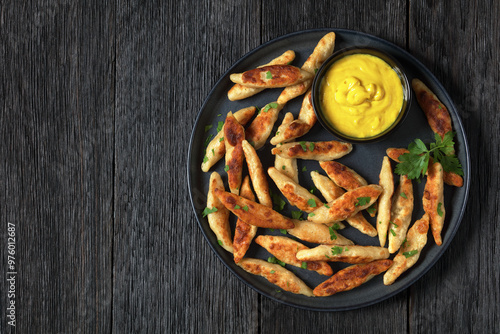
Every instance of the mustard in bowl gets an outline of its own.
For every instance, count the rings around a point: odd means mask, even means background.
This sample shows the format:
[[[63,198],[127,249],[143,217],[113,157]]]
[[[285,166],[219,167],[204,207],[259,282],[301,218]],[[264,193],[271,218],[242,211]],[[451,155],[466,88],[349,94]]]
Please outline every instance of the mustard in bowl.
[[[411,91],[408,79],[397,61],[381,51],[369,48],[351,48],[337,51],[325,62],[316,75],[313,83],[312,94],[313,106],[319,121],[327,130],[340,139],[351,142],[373,142],[381,140],[391,133],[404,120],[411,102]]]

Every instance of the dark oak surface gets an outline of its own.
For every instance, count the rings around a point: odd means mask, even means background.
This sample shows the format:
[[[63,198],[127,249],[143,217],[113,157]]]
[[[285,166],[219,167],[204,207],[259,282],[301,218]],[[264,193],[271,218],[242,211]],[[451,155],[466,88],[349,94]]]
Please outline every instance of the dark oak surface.
[[[494,1],[246,1],[238,4],[232,1],[37,1],[7,0],[0,2],[0,240],[0,333],[303,333],[326,332],[351,333],[491,333],[500,332],[500,253],[499,204],[500,118],[498,110],[500,87],[500,4]],[[409,51],[435,74],[449,93],[462,119],[471,151],[471,187],[467,211],[453,242],[437,264],[413,286],[386,301],[357,310],[331,313],[305,311],[286,306],[259,295],[230,273],[211,251],[197,225],[188,196],[186,174],[188,142],[199,109],[214,84],[235,61],[260,44],[290,32],[323,27],[354,29],[381,37]],[[16,327],[8,326],[8,223],[16,225],[15,284]]]

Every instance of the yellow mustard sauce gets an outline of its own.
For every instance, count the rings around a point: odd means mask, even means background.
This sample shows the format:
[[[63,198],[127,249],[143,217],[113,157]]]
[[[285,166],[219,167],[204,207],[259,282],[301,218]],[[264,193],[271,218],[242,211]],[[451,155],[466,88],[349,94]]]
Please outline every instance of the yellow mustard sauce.
[[[403,88],[400,79],[395,71],[384,61],[378,57],[366,54],[357,54],[344,57],[332,64],[323,80],[320,93],[322,109],[326,117],[339,132],[352,137],[363,138],[373,137],[383,132],[395,122],[401,110],[403,103]]]

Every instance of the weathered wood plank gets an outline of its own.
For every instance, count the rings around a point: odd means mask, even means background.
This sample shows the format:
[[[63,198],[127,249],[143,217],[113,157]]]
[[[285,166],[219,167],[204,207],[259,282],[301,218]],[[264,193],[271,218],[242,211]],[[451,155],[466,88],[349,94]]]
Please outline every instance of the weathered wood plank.
[[[500,253],[500,232],[497,226],[500,196],[499,159],[500,119],[498,113],[500,69],[499,55],[500,5],[496,2],[480,1],[476,3],[463,2],[459,4],[446,2],[412,1],[410,11],[410,51],[432,71],[448,91],[461,116],[471,149],[471,185],[469,203],[460,228],[448,250],[432,269],[412,289],[412,313],[410,319],[410,331],[431,333],[456,332],[498,332],[500,320],[500,267],[495,255]]]
[[[223,332],[232,333],[243,332],[254,326],[257,333],[257,294],[252,292],[224,267],[203,238],[192,211],[187,188],[186,171],[188,144],[196,116],[211,88],[228,67],[251,48],[259,44],[259,26],[255,24],[253,15],[259,12],[258,2],[251,2],[242,7],[230,1],[208,2],[169,2],[145,3],[134,1],[119,1],[117,16],[116,152],[114,258],[113,333],[140,332],[175,332],[204,333]]]
[[[64,1],[44,1],[36,4],[16,1],[2,2],[1,15],[2,42],[1,61],[2,109],[0,115],[0,134],[2,138],[0,172],[2,182],[0,194],[2,230],[2,270],[4,266],[4,230],[8,222],[16,224],[16,297],[17,323],[15,329],[17,333],[54,332],[76,332],[81,329],[103,332],[111,329],[111,260],[113,205],[112,201],[113,163],[114,38],[112,5],[100,1],[86,5]],[[15,328],[6,325],[5,275],[1,275],[1,332],[5,333]]]

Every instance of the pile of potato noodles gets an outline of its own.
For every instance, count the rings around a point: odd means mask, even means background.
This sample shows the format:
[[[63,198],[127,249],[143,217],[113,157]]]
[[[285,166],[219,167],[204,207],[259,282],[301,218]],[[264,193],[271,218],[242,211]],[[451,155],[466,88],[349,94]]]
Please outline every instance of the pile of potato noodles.
[[[446,175],[439,163],[430,163],[422,202],[426,214],[412,224],[411,220],[414,204],[413,183],[406,175],[401,175],[396,189],[390,158],[398,163],[398,157],[407,150],[399,148],[389,148],[381,163],[379,184],[370,184],[356,171],[336,161],[352,151],[352,144],[333,140],[320,142],[296,141],[314,126],[316,118],[311,101],[311,86],[316,71],[333,52],[336,34],[332,32],[325,35],[318,43],[313,52],[300,68],[291,65],[296,55],[291,49],[260,67],[229,76],[234,85],[227,93],[230,101],[242,100],[268,89],[284,88],[278,99],[265,105],[255,116],[258,108],[250,107],[227,113],[223,127],[207,146],[201,169],[206,172],[224,157],[227,180],[227,189],[219,172],[213,171],[210,176],[207,204],[204,214],[221,247],[234,255],[234,261],[247,272],[264,277],[271,283],[286,291],[307,296],[330,296],[336,293],[350,290],[384,272],[383,283],[389,285],[416,263],[426,243],[429,227],[437,245],[442,245],[441,234],[445,217],[443,183],[461,186],[459,175]],[[440,130],[433,126],[438,119],[445,120],[451,129],[451,120],[445,107],[421,81],[415,78],[413,85],[418,101],[425,113],[434,132]],[[270,179],[289,203],[307,214],[307,221],[288,217],[274,210],[269,187]],[[309,174],[324,201],[299,184],[297,159],[316,160],[326,176],[315,170]],[[370,237],[378,237],[380,246],[357,245],[339,233],[347,224]],[[313,289],[284,266],[287,265],[313,271],[328,278]],[[287,102],[302,95],[303,99],[297,120],[290,111],[286,113],[273,138],[271,132]],[[275,165],[265,170],[257,152],[268,142],[274,146],[271,151],[275,158]],[[267,260],[245,257],[246,253],[253,241],[274,256]],[[295,240],[286,236],[256,235],[259,228],[279,229],[300,240]],[[342,262],[350,265],[334,273],[328,262]],[[363,210],[376,219],[375,228],[363,215]],[[230,215],[238,217],[231,236]],[[313,248],[306,247],[301,241],[318,245]],[[245,162],[249,175],[243,175]]]

